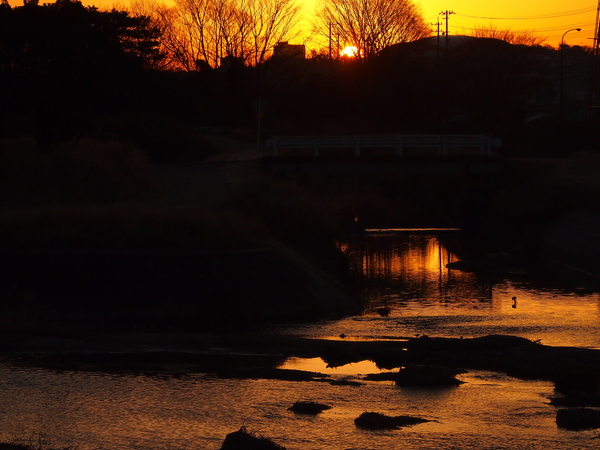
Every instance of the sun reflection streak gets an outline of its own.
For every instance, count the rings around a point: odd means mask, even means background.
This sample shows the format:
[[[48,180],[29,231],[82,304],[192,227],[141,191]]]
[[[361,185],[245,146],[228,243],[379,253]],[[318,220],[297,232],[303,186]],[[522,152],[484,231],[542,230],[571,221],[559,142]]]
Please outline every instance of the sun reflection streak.
[[[445,304],[450,304],[474,297],[483,298],[491,306],[491,292],[485,289],[481,292],[468,292],[475,286],[476,274],[452,270],[446,267],[448,263],[460,260],[458,256],[449,250],[435,235],[414,235],[401,240],[388,235],[375,235],[357,242],[345,242],[340,245],[340,249],[349,256],[353,264],[353,271],[367,282],[368,301],[374,302],[373,306],[383,303],[388,304],[400,300],[410,300],[416,297],[434,299]]]
[[[320,373],[335,376],[340,376],[347,377],[351,376],[356,377],[363,375],[382,372],[373,361],[365,360],[336,367],[331,367],[321,358],[288,358],[284,363],[279,366],[280,369],[300,370]]]
[[[422,334],[451,337],[474,337],[489,334],[512,334],[534,340],[540,340],[543,344],[600,348],[600,293],[591,293],[584,287],[567,289],[556,277],[533,278],[519,272],[467,272],[448,268],[447,264],[460,259],[452,249],[456,243],[447,235],[431,235],[422,232],[415,235],[382,233],[369,236],[358,241],[345,242],[339,246],[350,258],[354,273],[363,278],[363,297],[365,312],[361,318],[337,324],[331,335],[335,336],[342,332],[346,339],[353,338],[394,337],[399,339]],[[379,313],[385,309],[386,315]]]

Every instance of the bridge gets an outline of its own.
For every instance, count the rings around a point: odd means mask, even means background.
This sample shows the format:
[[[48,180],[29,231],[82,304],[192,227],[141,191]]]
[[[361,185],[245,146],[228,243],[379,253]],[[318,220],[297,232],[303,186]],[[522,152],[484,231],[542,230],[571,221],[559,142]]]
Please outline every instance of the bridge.
[[[261,159],[274,171],[345,173],[392,172],[417,173],[500,173],[504,171],[504,159],[495,154],[494,150],[500,148],[500,140],[486,135],[375,135],[371,136],[277,136],[267,140],[266,145],[269,154]]]
[[[355,156],[379,153],[383,150],[391,149],[396,156],[403,156],[408,153],[415,155],[431,155],[432,151],[439,156],[447,156],[451,154],[464,154],[466,150],[475,150],[481,155],[492,156],[492,148],[500,148],[500,140],[487,135],[397,135],[387,136],[277,136],[266,141],[267,149],[272,150],[272,157],[281,156],[283,151],[290,155],[290,150],[298,156],[298,150],[311,150],[315,157],[332,153],[332,149],[351,149]]]

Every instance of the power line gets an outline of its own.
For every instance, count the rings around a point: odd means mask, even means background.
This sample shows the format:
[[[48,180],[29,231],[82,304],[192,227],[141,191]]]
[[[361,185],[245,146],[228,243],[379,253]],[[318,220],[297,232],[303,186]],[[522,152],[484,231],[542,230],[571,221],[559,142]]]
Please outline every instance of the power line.
[[[542,35],[545,41],[552,41],[561,37],[565,28],[582,28],[583,32],[578,36],[582,39],[589,40],[598,38],[593,29],[597,26],[596,21],[588,20],[583,21],[578,21],[573,24],[561,24],[560,26],[544,27],[533,27],[535,28],[511,30],[517,32],[534,32]],[[512,21],[533,20],[547,20],[556,19],[584,14],[590,14],[593,12],[600,12],[600,0],[598,8],[590,7],[566,11],[532,16],[514,17],[492,17],[457,14],[457,17],[465,18],[491,20],[508,20]],[[447,11],[443,11],[439,14],[445,17],[447,27],[448,25],[448,14],[456,14],[453,12]],[[479,28],[458,27],[463,30],[473,32]],[[577,20],[574,16],[572,20]]]
[[[535,32],[536,34],[555,33],[560,37],[565,29],[572,28],[581,28],[583,32],[582,35],[586,34],[594,35],[594,21],[580,23],[582,22],[571,24],[563,25],[555,27],[539,28],[532,29],[530,28],[516,28],[518,29],[508,28],[508,29],[516,33],[526,31],[531,32]],[[476,31],[487,27],[479,27],[476,26],[472,27],[460,27],[466,31]]]
[[[565,29],[574,28],[582,28],[584,33],[593,33],[593,31],[595,24],[592,20],[587,22],[579,22],[572,24],[565,24],[558,26],[532,29],[528,28],[520,28],[516,29],[508,28],[512,31],[518,32],[521,31],[532,31],[538,34],[550,33],[557,32],[560,36]],[[474,31],[485,27],[479,27],[476,26],[472,27],[460,27],[465,30]]]
[[[592,20],[587,22],[579,22],[572,24],[564,24],[559,26],[540,28],[531,29],[525,28],[520,28],[516,29],[508,28],[512,31],[518,32],[521,31],[533,31],[537,33],[552,32],[560,32],[560,36],[564,30],[573,27],[582,28],[583,31],[593,33],[594,23]],[[482,28],[483,27],[473,27],[460,27],[465,30],[474,31]]]
[[[496,20],[535,20],[542,19],[559,18],[574,15],[589,13],[596,10],[595,6],[586,8],[557,13],[554,13],[542,15],[521,17],[495,17],[477,16],[462,14],[457,14],[457,16],[477,19]]]
[[[592,34],[587,35],[579,36],[582,40],[583,39],[589,42],[587,42],[581,45],[592,47],[593,45],[591,41],[592,40],[594,39]],[[562,35],[558,34],[559,35],[552,35],[547,37],[547,40],[558,40],[560,39]]]
[[[570,24],[562,24],[559,26],[540,28],[535,28],[535,32],[548,32],[559,31],[571,28],[582,28],[584,31],[593,30],[595,24],[594,21],[588,21],[584,22],[578,22]]]

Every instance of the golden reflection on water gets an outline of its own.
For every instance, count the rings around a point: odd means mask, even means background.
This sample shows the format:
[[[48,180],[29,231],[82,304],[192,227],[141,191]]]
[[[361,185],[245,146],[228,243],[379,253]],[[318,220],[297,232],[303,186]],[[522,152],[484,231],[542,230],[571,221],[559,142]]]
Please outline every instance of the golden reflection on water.
[[[366,281],[365,292],[368,302],[374,302],[374,306],[380,303],[388,304],[392,302],[418,297],[438,298],[442,303],[451,303],[462,298],[472,297],[474,293],[469,291],[476,281],[477,274],[448,269],[445,265],[459,260],[458,256],[449,250],[435,235],[412,235],[402,239],[392,236],[381,235],[359,240],[339,243],[339,248],[350,257],[352,270]],[[491,300],[491,292],[487,292],[484,296]]]
[[[346,339],[384,336],[400,338],[424,334],[451,337],[474,337],[489,334],[512,334],[536,340],[548,345],[578,346],[600,348],[600,294],[580,289],[566,289],[555,276],[535,280],[525,274],[506,272],[465,272],[445,267],[449,263],[461,260],[453,248],[460,249],[460,242],[447,235],[399,235],[381,234],[343,242],[338,246],[350,258],[352,271],[362,280],[362,293],[365,312],[361,317],[338,322],[320,330],[318,336],[337,336],[344,335]]]
[[[321,358],[295,358],[288,358],[285,362],[278,367],[281,369],[300,370],[320,373],[333,376],[346,377],[356,377],[367,374],[378,373],[382,371],[373,361],[365,360],[336,367],[331,367]]]
[[[434,236],[416,236],[409,240],[398,242],[391,241],[387,238],[374,238],[357,242],[350,242],[340,243],[340,249],[352,258],[355,270],[359,269],[362,275],[371,279],[384,278],[398,278],[409,274],[413,276],[419,274],[422,280],[448,281],[452,277],[473,276],[471,274],[456,272],[446,268],[446,264],[460,259],[444,247],[442,243]]]

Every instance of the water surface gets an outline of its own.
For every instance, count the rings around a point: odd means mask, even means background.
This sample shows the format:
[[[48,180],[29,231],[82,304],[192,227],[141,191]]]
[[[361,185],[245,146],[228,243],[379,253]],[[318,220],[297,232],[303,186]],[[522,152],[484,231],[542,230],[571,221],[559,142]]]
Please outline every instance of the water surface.
[[[505,273],[477,273],[448,269],[446,264],[460,260],[435,235],[410,235],[399,236],[379,235],[368,238],[341,243],[340,247],[353,258],[355,272],[365,277],[364,299],[367,309],[364,315],[335,321],[328,321],[296,327],[286,331],[309,336],[335,338],[343,334],[350,339],[409,337],[424,335],[443,337],[475,337],[493,334],[509,334],[525,337],[549,345],[600,348],[600,295],[582,285],[561,285],[554,274],[534,278],[522,273],[513,274],[510,265]],[[376,310],[384,306],[390,308],[390,316],[382,317]]]
[[[455,388],[427,390],[399,387],[390,382],[364,382],[359,386],[346,386],[317,382],[220,379],[205,373],[179,377],[166,376],[116,375],[82,372],[58,372],[42,369],[14,367],[7,361],[0,363],[0,441],[27,442],[44,447],[125,450],[150,449],[217,450],[227,434],[243,426],[266,435],[290,450],[386,449],[591,449],[599,446],[596,431],[573,432],[558,429],[555,422],[556,408],[548,403],[554,387],[548,382],[518,380],[499,373],[472,371],[459,376],[465,383]],[[447,263],[459,259],[438,236],[421,234],[401,237],[380,236],[339,244],[354,259],[354,269],[366,276],[364,296],[368,308],[364,315],[312,324],[276,327],[270,331],[315,337],[343,339],[400,339],[416,335],[472,337],[495,333],[512,334],[540,340],[547,345],[571,345],[600,348],[600,304],[598,294],[581,289],[568,289],[557,284],[555,279],[534,280],[522,275],[464,273],[446,268]],[[361,430],[352,421],[365,411],[424,417],[432,422],[396,430],[376,432]],[[340,379],[361,380],[361,375],[379,370],[371,361],[330,369],[320,358],[287,360],[282,367],[319,371]],[[294,414],[286,409],[298,400],[320,401],[334,407],[314,417]],[[390,307],[390,314],[384,318],[376,310],[382,306]],[[515,309],[511,298],[518,297]]]

